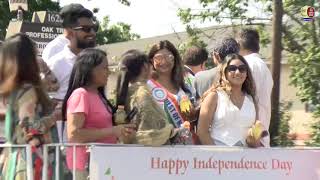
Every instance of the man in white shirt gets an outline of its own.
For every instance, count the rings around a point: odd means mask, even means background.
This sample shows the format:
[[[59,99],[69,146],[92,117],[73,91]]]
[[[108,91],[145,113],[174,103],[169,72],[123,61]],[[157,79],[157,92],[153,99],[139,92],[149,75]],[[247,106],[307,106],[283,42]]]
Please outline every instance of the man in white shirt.
[[[70,44],[65,46],[63,50],[59,53],[52,57],[48,61],[48,65],[49,67],[56,77],[58,81],[60,87],[59,87],[58,91],[51,94],[52,98],[62,102],[68,89],[70,75],[78,53],[80,53],[83,49],[95,46],[96,42],[96,35],[97,27],[93,19],[93,14],[89,9],[82,8],[75,12],[70,13],[64,20],[66,25],[70,30]]]
[[[240,50],[240,54],[245,58],[248,63],[254,79],[256,87],[256,99],[258,104],[259,114],[259,119],[267,130],[269,130],[271,114],[271,96],[273,85],[273,81],[271,73],[266,64],[260,57],[259,52],[260,49],[259,44],[259,33],[255,30],[249,29],[245,29],[240,32],[239,38]],[[265,147],[270,147],[270,135],[262,139],[262,142]]]
[[[68,18],[69,15],[80,10],[84,8],[81,4],[70,4],[65,6],[64,6],[59,13],[60,16],[63,22],[62,23],[64,30],[63,34],[62,34],[58,36],[53,40],[47,44],[42,53],[42,58],[47,64],[49,59],[63,50],[65,46],[69,44],[70,42],[71,29],[70,28],[67,23],[64,19]]]
[[[59,104],[55,107],[58,109],[62,107],[62,101],[63,101],[68,89],[70,76],[75,62],[78,54],[85,48],[94,47],[96,44],[96,34],[98,27],[94,22],[93,17],[93,13],[87,9],[83,8],[68,14],[64,19],[65,26],[70,29],[70,43],[67,45],[65,45],[63,50],[49,59],[47,63],[49,67],[56,77],[58,81],[59,87],[57,91],[50,94],[50,96]],[[57,121],[57,124],[60,142],[66,142],[66,135],[65,122],[61,121]]]

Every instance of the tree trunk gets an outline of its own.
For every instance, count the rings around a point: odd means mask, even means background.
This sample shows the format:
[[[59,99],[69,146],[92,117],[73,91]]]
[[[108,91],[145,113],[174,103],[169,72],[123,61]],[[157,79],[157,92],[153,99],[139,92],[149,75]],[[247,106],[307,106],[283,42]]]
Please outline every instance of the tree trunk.
[[[274,83],[271,102],[271,108],[272,106],[271,115],[271,120],[270,129],[271,141],[272,139],[278,135],[280,121],[279,110],[280,88],[280,82],[281,62],[282,42],[281,44],[282,35],[281,37],[282,31],[282,21],[283,11],[282,0],[273,0],[273,12],[272,27],[273,31],[272,38],[272,63],[271,67]],[[272,140],[271,143],[271,145],[277,145]]]

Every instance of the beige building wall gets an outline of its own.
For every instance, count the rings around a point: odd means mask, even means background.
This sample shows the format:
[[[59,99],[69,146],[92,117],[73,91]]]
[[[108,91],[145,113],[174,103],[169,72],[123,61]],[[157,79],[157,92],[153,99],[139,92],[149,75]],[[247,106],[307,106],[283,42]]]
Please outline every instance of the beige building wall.
[[[290,67],[288,64],[282,64],[281,70],[280,99],[282,101],[291,101],[292,103],[291,114],[292,112],[292,118],[290,124],[292,134],[293,133],[302,134],[306,134],[310,133],[310,127],[314,122],[314,120],[311,113],[306,112],[305,107],[305,103],[302,103],[297,95],[297,88],[296,88],[292,85],[290,85],[290,76],[291,72]]]

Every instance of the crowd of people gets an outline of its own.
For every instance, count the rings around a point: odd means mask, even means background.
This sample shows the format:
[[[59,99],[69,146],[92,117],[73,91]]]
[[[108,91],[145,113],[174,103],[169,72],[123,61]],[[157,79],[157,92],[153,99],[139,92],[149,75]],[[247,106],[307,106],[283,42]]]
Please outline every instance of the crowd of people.
[[[111,102],[106,95],[107,84],[109,73],[107,53],[96,48],[96,34],[98,27],[92,12],[79,4],[71,4],[62,8],[60,13],[63,23],[64,33],[48,44],[41,57],[37,57],[37,50],[33,41],[24,34],[17,34],[5,40],[1,47],[0,62],[0,95],[6,104],[5,131],[6,144],[30,144],[32,148],[35,180],[41,179],[43,144],[63,142],[76,143],[138,144],[151,146],[172,145],[207,145],[257,147],[269,147],[269,137],[266,133],[257,138],[250,132],[257,122],[261,122],[267,132],[270,121],[270,100],[273,83],[270,71],[259,55],[259,35],[255,29],[243,29],[237,37],[224,38],[217,42],[212,52],[208,52],[205,48],[194,46],[181,55],[173,43],[167,40],[156,42],[147,53],[134,49],[123,52],[119,66],[119,75],[117,81],[117,91],[115,104]],[[19,149],[4,149],[0,159],[0,179],[11,180],[26,179],[26,153]],[[88,175],[88,163],[89,155],[84,147],[76,147],[77,161],[73,163],[73,148],[66,148],[66,164],[71,169],[75,168],[76,179],[86,179]],[[205,64],[211,56],[215,67],[207,70]],[[52,166],[49,166],[48,175],[49,179],[55,179]],[[53,158],[49,164],[54,164]],[[65,134],[66,140],[62,139]]]

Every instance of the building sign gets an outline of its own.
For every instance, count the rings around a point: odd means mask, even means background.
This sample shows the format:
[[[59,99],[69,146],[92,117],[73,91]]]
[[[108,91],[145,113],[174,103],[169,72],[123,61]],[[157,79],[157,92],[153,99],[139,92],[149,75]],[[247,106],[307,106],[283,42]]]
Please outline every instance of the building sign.
[[[105,179],[106,180],[140,179],[165,180],[194,180],[199,179],[207,180],[211,179],[226,180],[242,179],[251,180],[320,180],[320,149],[309,150],[293,149],[266,149],[218,148],[220,147],[196,146],[170,147],[111,147],[95,146],[91,148],[90,167],[90,179],[95,180]]]
[[[55,38],[60,34],[63,33],[63,28],[62,28],[59,26],[54,26],[51,24],[32,23],[24,22],[22,27],[21,28],[20,32],[27,34],[29,37],[38,42],[49,42]]]
[[[27,35],[37,43],[38,48],[40,55],[47,44],[58,36],[58,35],[63,33],[63,29],[60,25],[36,23],[25,22],[21,22],[17,21],[18,22],[10,22],[8,29],[7,36],[5,37],[10,37],[10,36],[19,32],[24,33]]]
[[[56,13],[49,13],[42,11],[44,12],[35,12],[33,16],[32,22],[15,21],[11,21],[9,24],[8,29],[6,36],[7,37],[9,37],[19,32],[24,33],[27,35],[37,43],[39,54],[41,54],[43,50],[48,43],[54,39],[64,31],[61,25],[61,21],[60,16]]]
[[[28,5],[27,0],[9,0],[9,5],[10,11],[17,11],[19,8],[20,6],[23,10],[28,11]]]
[[[55,12],[39,11],[38,12],[34,12],[33,15],[32,22],[39,23],[53,24],[60,25],[62,24],[62,20],[59,14],[60,13]]]

